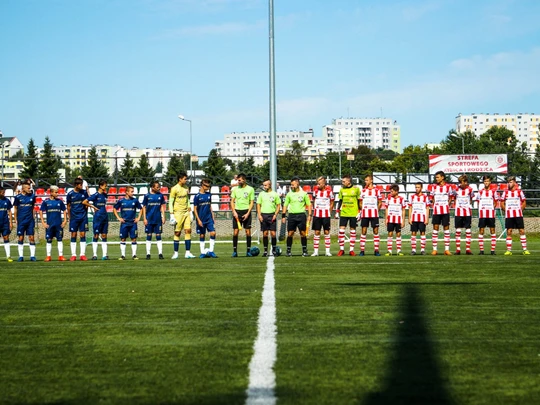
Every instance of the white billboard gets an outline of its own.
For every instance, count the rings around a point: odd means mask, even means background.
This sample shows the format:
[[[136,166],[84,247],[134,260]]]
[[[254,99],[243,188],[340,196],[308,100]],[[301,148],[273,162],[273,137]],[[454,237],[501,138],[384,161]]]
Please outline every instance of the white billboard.
[[[442,171],[446,174],[459,173],[499,173],[504,174],[508,173],[507,154],[463,154],[461,155],[429,155],[429,173],[433,174],[438,171]]]

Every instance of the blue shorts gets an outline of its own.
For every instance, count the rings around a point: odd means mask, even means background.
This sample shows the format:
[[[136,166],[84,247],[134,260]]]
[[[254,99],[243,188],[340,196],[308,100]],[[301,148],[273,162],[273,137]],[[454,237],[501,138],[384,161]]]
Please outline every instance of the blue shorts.
[[[161,223],[157,224],[150,224],[150,223],[145,226],[145,233],[148,234],[154,234],[158,235],[162,234],[162,225]]]
[[[30,222],[18,223],[17,226],[17,235],[20,236],[24,236],[25,234],[29,236],[33,236],[34,234],[35,221],[33,220]]]
[[[45,230],[45,236],[46,240],[51,240],[56,237],[57,241],[61,241],[63,238],[63,230],[61,226],[60,225],[56,225],[54,226],[48,226],[50,227]]]
[[[120,229],[120,238],[123,239],[127,239],[128,237],[132,239],[136,239],[138,236],[138,228],[136,223],[122,223]]]
[[[203,225],[201,228],[197,223],[196,229],[196,233],[200,235],[201,234],[205,234],[208,232],[215,232],[215,226],[213,221],[207,223],[203,223]]]
[[[8,222],[0,224],[0,233],[2,236],[6,236],[10,235],[11,231],[9,224],[10,223],[6,223]]]
[[[108,218],[107,218],[100,220],[96,220],[96,218],[94,218],[93,227],[93,233],[94,235],[101,234],[108,234],[109,221]]]
[[[88,221],[87,217],[82,219],[76,220],[70,220],[69,227],[70,232],[87,232],[88,230]]]

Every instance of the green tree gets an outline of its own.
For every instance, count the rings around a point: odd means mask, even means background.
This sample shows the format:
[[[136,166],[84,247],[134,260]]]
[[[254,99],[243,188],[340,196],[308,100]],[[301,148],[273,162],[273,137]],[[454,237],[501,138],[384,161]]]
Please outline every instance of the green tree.
[[[293,142],[291,151],[287,151],[282,155],[278,156],[277,163],[278,177],[286,179],[289,179],[295,176],[305,176],[305,160],[302,154],[308,149],[297,142]]]
[[[21,149],[19,149],[16,153],[8,158],[9,163],[10,162],[23,161],[24,159],[24,151]]]
[[[20,175],[22,179],[31,178],[35,178],[39,173],[39,160],[36,146],[32,137],[29,141],[27,148],[27,151],[24,158],[24,165]]]
[[[156,166],[155,172],[159,174],[163,173],[163,163],[160,161],[159,161]]]
[[[130,183],[136,176],[135,166],[134,162],[129,153],[126,153],[126,156],[121,166],[119,174],[122,181]]]
[[[96,183],[101,179],[108,179],[109,175],[108,169],[103,161],[99,158],[97,150],[94,145],[90,150],[88,156],[87,164],[81,168],[81,175],[86,179],[91,182]]]
[[[228,172],[224,161],[216,149],[212,149],[209,153],[208,159],[206,161],[203,166],[205,172],[205,176],[212,180],[213,182],[224,181],[228,176]]]
[[[177,182],[177,178],[178,174],[182,172],[186,172],[186,169],[182,160],[178,156],[174,154],[169,160],[165,177],[169,184],[174,184]]]
[[[156,172],[151,166],[149,162],[149,160],[146,154],[142,154],[140,158],[139,159],[138,164],[135,170],[135,177],[136,177],[149,180],[153,178],[155,176]]]
[[[39,179],[45,183],[50,184],[55,184],[58,177],[58,171],[62,166],[60,158],[56,156],[53,149],[53,145],[48,136],[45,139],[44,147],[41,153],[38,168],[38,175]]]

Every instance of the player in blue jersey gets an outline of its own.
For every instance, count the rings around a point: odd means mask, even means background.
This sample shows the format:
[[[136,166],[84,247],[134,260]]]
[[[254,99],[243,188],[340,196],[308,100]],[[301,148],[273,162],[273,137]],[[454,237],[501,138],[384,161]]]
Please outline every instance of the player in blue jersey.
[[[57,186],[50,186],[50,198],[43,201],[40,208],[40,216],[41,222],[45,230],[46,246],[46,262],[51,261],[52,245],[52,239],[56,237],[58,249],[58,261],[66,261],[63,255],[63,229],[67,223],[66,207],[63,201],[57,197],[59,189]]]
[[[142,216],[144,220],[146,239],[146,258],[147,260],[151,259],[152,234],[156,235],[156,242],[158,251],[159,259],[164,259],[163,254],[162,231],[165,221],[166,199],[160,191],[160,184],[157,180],[150,183],[150,193],[144,196],[142,204]]]
[[[98,184],[98,188],[97,192],[87,198],[83,203],[86,207],[94,210],[93,221],[93,240],[92,245],[93,253],[92,260],[97,260],[98,246],[99,239],[101,235],[102,260],[108,260],[108,250],[107,239],[109,223],[108,214],[106,210],[107,200],[107,189],[108,185],[105,180],[101,180]]]
[[[136,253],[137,250],[138,224],[137,224],[141,217],[142,211],[140,211],[137,217],[137,209],[141,210],[142,206],[136,197],[134,197],[134,187],[128,185],[126,188],[125,198],[121,199],[114,205],[113,212],[116,217],[121,224],[120,229],[120,236],[121,242],[120,244],[121,256],[118,260],[125,260],[126,248],[126,240],[128,236],[131,238],[131,242],[132,256],[133,260],[138,260]]]
[[[35,222],[34,215],[34,207],[36,199],[29,182],[24,182],[22,185],[22,193],[15,196],[13,205],[14,207],[14,214],[17,224],[18,246],[19,260],[20,262],[24,261],[24,236],[27,235],[28,237],[30,248],[30,261],[36,261],[35,254],[36,249],[34,235]]]
[[[214,252],[215,240],[216,236],[214,215],[211,204],[211,196],[210,191],[211,183],[209,179],[202,179],[200,191],[194,198],[194,212],[196,219],[196,231],[199,236],[200,248],[200,258],[210,257],[211,258],[217,258]],[[207,251],[205,248],[205,235],[208,230],[210,237],[209,247]]]
[[[9,198],[5,197],[5,191],[4,187],[0,186],[0,233],[3,237],[5,253],[6,253],[6,258],[9,263],[13,261],[10,255],[10,245],[9,236],[11,232],[13,225],[12,215],[11,211],[12,207],[12,204]]]
[[[82,203],[89,198],[86,190],[83,189],[83,180],[78,178],[74,182],[74,189],[67,194],[67,209],[69,221],[69,228],[71,235],[71,241],[70,245],[71,251],[71,256],[70,261],[76,261],[76,250],[77,234],[79,234],[80,250],[80,261],[86,261],[87,259],[85,255],[86,245],[86,233],[88,230],[88,208]]]

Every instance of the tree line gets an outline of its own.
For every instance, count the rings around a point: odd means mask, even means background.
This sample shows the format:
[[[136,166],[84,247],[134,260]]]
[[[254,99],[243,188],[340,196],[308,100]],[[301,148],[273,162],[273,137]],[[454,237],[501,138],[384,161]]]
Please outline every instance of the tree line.
[[[408,173],[429,173],[428,155],[434,154],[507,154],[509,174],[519,175],[530,189],[540,187],[540,150],[538,146],[534,154],[530,153],[525,142],[520,142],[513,132],[503,127],[492,127],[482,135],[478,136],[471,132],[457,133],[451,130],[438,147],[430,148],[426,145],[409,145],[400,153],[381,148],[371,149],[363,145],[341,154],[341,174],[350,174],[357,177],[376,172],[396,173],[396,182],[404,181]],[[189,172],[191,155],[171,156],[166,169],[159,163],[155,169],[151,167],[148,157],[144,154],[135,161],[128,153],[119,168],[114,161],[112,175],[94,147],[90,149],[87,160],[83,166],[71,170],[69,165],[54,153],[52,141],[47,136],[42,151],[39,155],[34,140],[30,139],[23,159],[24,167],[20,177],[38,179],[45,184],[56,184],[59,169],[66,169],[66,179],[72,179],[80,175],[87,179],[107,179],[111,182],[127,183],[148,181],[159,174],[165,184],[175,184],[178,173]],[[298,143],[293,143],[292,149],[277,157],[278,179],[289,179],[295,176],[305,179],[313,179],[322,176],[338,179],[340,172],[340,153],[330,152],[311,161],[305,153],[307,148]],[[269,161],[262,165],[256,165],[253,156],[236,163],[226,156],[221,156],[216,149],[212,149],[204,163],[192,162],[193,170],[203,170],[206,176],[216,184],[228,183],[235,173],[243,172],[251,177],[252,182],[258,182],[269,176]],[[479,180],[472,176],[474,182]]]

